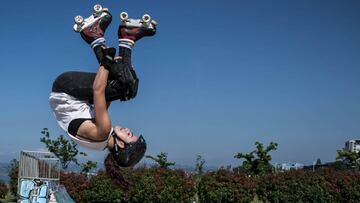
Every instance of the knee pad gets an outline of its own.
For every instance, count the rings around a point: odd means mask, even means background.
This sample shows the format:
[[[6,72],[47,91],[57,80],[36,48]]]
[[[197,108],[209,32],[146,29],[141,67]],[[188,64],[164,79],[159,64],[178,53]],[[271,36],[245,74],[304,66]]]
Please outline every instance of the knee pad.
[[[134,79],[129,85],[129,95],[130,99],[133,98],[135,98],[136,97],[138,88],[139,80],[134,69],[132,68],[131,67],[131,72]]]
[[[113,64],[110,69],[110,76],[116,80],[119,83],[115,85],[119,92],[119,99],[122,101],[126,101],[136,97],[138,88],[139,80],[134,69],[129,65],[131,64],[118,62],[118,63]]]

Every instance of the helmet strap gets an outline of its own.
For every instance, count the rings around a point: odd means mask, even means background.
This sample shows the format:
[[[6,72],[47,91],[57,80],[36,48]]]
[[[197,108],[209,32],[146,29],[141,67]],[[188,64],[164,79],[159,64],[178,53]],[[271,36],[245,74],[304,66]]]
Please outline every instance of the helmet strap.
[[[119,145],[119,140],[123,142],[125,147],[127,144],[124,140],[117,136],[117,135],[114,130],[111,135],[113,136],[114,142],[114,146],[116,153],[119,149],[119,147],[118,143]]]

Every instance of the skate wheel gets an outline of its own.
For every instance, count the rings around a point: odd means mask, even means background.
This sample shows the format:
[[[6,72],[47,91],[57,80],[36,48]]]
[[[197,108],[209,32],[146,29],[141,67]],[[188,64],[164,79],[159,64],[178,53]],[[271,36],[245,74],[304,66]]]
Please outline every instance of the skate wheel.
[[[120,14],[120,18],[123,22],[124,21],[128,19],[128,13],[126,12],[121,12]]]
[[[78,15],[79,16],[75,16],[74,20],[76,24],[80,25],[81,24],[85,21],[84,20],[82,16]]]
[[[142,17],[142,22],[147,23],[148,23],[152,20],[151,19],[150,15],[146,14],[145,13]]]
[[[97,5],[94,5],[93,9],[94,13],[100,13],[102,10],[103,9],[101,5],[99,4],[95,4]]]
[[[76,32],[80,32],[81,30],[81,26],[76,24],[73,26],[73,30]]]
[[[151,23],[156,27],[157,26],[157,22],[155,20],[151,20]]]

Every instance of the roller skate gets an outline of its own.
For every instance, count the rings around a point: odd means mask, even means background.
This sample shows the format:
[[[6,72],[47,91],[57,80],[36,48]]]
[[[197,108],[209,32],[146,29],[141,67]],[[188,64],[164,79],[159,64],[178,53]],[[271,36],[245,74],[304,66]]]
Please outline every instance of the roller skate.
[[[141,19],[133,19],[129,18],[128,13],[124,12],[123,11],[120,15],[121,23],[118,29],[118,33],[119,43],[122,44],[127,45],[131,47],[135,44],[134,43],[143,37],[147,36],[151,36],[155,35],[156,31],[157,24],[156,21],[151,19],[150,15],[146,14],[143,15]]]
[[[89,44],[94,48],[95,46],[106,43],[105,42],[104,35],[105,31],[111,22],[112,21],[112,17],[110,13],[107,8],[103,8],[100,4],[96,4],[93,8],[93,12],[89,17],[85,19],[81,16],[79,15],[74,18],[75,22],[74,26],[73,27],[74,31],[80,33],[81,37]]]

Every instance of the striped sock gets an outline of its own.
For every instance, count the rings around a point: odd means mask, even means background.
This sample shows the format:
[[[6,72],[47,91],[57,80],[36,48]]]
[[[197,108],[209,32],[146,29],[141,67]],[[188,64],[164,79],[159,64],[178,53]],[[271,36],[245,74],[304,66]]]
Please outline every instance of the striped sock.
[[[133,49],[132,48],[135,44],[135,42],[134,41],[129,39],[123,38],[124,39],[119,39],[119,47],[124,47],[129,49]]]
[[[101,45],[105,45],[106,47],[105,42],[106,42],[105,38],[99,38],[95,40],[91,43],[91,48],[93,49],[97,46]]]

